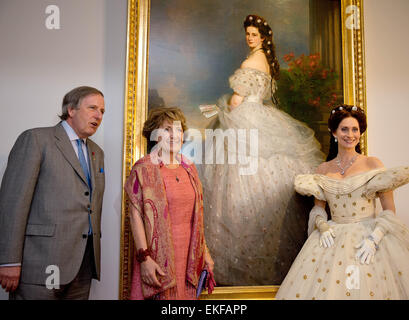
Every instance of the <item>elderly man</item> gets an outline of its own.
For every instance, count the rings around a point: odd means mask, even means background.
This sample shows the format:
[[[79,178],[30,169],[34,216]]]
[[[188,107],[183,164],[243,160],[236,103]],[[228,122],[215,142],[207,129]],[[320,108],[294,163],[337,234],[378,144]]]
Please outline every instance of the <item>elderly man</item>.
[[[54,127],[38,128],[27,130],[19,136],[10,153],[6,170],[2,180],[0,192],[0,282],[3,288],[10,293],[10,299],[88,299],[92,278],[100,279],[100,231],[102,202],[105,184],[104,163],[104,155],[102,149],[88,138],[96,132],[102,120],[105,109],[103,93],[93,87],[78,87],[67,93],[63,99],[61,121]]]

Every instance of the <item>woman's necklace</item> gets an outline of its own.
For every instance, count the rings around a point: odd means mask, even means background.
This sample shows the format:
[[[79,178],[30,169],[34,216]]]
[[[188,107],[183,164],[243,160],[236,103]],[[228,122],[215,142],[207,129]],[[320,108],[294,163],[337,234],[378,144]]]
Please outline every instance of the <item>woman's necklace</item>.
[[[258,49],[252,51],[247,55],[247,59],[250,57],[256,52],[260,50],[264,50],[262,48],[258,48]]]
[[[341,169],[340,170],[341,175],[344,175],[347,169],[354,163],[358,156],[358,154],[356,154],[349,162],[344,168],[341,164],[341,160],[337,157],[336,162],[337,166]]]
[[[166,168],[172,170],[172,171],[172,174],[173,173],[177,171],[173,171],[174,169],[175,170],[179,168],[179,164],[178,163],[177,167],[173,168],[169,168],[166,164],[165,166]],[[180,181],[178,177],[178,175],[179,174],[175,173],[175,178],[178,183]]]

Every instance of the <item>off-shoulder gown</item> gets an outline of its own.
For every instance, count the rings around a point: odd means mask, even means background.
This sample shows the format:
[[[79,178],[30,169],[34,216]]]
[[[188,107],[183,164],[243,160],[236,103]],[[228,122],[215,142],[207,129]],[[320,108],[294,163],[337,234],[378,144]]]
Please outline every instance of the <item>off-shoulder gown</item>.
[[[334,245],[329,248],[319,247],[320,232],[316,230],[312,232],[295,261],[276,295],[276,299],[409,299],[409,230],[396,216],[393,212],[388,210],[382,211],[377,215],[375,210],[377,193],[389,191],[409,182],[409,167],[398,167],[390,169],[376,169],[339,180],[316,174],[300,175],[295,179],[295,187],[298,192],[304,195],[311,195],[320,200],[327,201],[330,209],[332,218],[328,223],[335,232]],[[358,250],[354,247],[371,234],[375,227],[380,227],[385,234],[380,243],[373,263],[368,265],[355,260],[355,255]]]
[[[295,176],[302,173],[311,172],[324,160],[319,143],[315,138],[313,130],[272,105],[263,104],[263,100],[269,99],[276,84],[269,74],[250,68],[240,68],[229,79],[231,88],[245,100],[231,112],[227,105],[227,94],[218,101],[218,117],[210,127],[215,130],[219,129],[227,137],[222,144],[213,143],[213,154],[208,144],[205,148],[206,156],[212,154],[215,160],[218,152],[224,155],[224,163],[201,165],[200,175],[204,190],[204,213],[206,241],[215,263],[215,279],[219,285],[268,285],[281,283],[306,239],[306,210],[296,197],[293,184]]]

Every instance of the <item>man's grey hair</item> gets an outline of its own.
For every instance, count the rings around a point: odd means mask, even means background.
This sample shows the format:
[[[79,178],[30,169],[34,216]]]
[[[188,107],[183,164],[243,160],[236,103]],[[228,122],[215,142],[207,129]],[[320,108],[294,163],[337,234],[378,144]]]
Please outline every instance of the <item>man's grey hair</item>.
[[[100,95],[104,97],[103,93],[97,89],[92,87],[86,86],[82,86],[73,89],[64,96],[62,104],[62,114],[59,116],[61,120],[67,120],[69,116],[68,109],[69,108],[71,108],[78,109],[83,98],[90,95]]]

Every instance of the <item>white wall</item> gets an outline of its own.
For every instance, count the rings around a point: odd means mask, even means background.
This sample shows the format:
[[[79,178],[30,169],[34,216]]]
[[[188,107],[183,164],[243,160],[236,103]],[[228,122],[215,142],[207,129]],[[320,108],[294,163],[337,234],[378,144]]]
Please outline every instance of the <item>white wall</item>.
[[[106,112],[101,126],[93,138],[105,151],[106,185],[102,217],[102,282],[93,281],[91,289],[91,299],[118,299],[119,255],[121,192],[124,87],[126,48],[126,30],[127,0],[72,0],[68,1],[60,0],[47,1],[43,0],[0,0],[0,7],[0,154],[0,177],[3,176],[9,152],[18,135],[27,128],[55,125],[60,119],[56,115],[60,113],[62,96],[75,86],[88,85],[99,88],[105,94]],[[46,15],[45,8],[52,3],[60,8],[61,30],[48,30],[45,26]],[[7,295],[0,288],[0,299],[6,299]]]
[[[364,9],[366,48],[367,93],[368,105],[368,144],[369,154],[377,157],[388,167],[403,165],[409,165],[408,130],[409,116],[409,41],[407,33],[409,29],[409,0],[364,0]],[[395,191],[395,201],[398,215],[409,227],[409,184]]]

